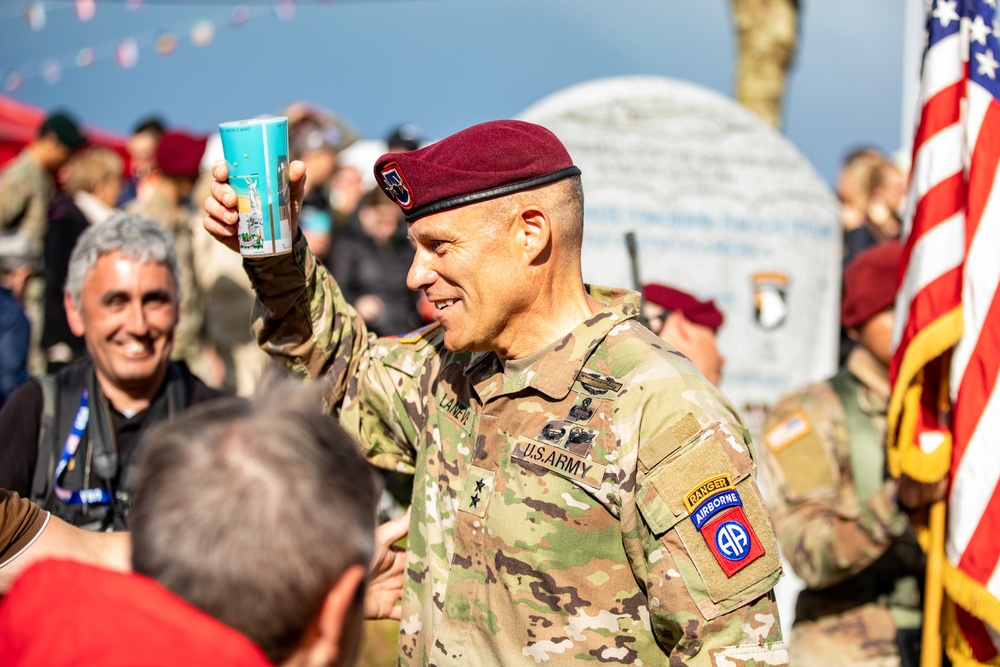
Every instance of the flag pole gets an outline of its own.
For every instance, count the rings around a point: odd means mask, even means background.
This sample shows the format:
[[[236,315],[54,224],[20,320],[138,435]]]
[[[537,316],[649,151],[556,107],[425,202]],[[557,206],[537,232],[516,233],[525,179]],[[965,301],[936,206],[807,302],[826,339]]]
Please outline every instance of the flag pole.
[[[944,550],[946,515],[946,501],[939,500],[930,505],[928,519],[929,541],[927,553],[927,566],[925,575],[924,602],[920,667],[940,667],[942,654],[941,637],[941,615],[943,604],[943,575],[945,554]]]

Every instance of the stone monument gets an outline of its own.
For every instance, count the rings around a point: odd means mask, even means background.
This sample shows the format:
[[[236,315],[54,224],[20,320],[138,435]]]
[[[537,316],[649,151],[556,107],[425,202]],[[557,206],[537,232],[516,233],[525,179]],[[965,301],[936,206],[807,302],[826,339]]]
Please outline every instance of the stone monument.
[[[754,408],[772,403],[780,394],[832,374],[836,369],[839,329],[841,239],[836,199],[818,173],[786,138],[730,99],[693,84],[665,78],[637,76],[590,81],[556,93],[527,108],[519,117],[548,127],[559,136],[582,171],[586,199],[583,269],[586,282],[635,288],[625,236],[629,231],[635,235],[641,281],[671,284],[702,298],[714,298],[727,317],[717,342],[727,360],[721,387],[754,425]]]

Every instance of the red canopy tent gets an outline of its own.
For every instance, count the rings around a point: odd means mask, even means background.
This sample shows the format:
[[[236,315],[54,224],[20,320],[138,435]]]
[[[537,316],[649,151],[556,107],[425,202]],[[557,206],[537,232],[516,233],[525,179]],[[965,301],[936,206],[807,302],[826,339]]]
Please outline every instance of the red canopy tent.
[[[39,127],[47,115],[46,110],[23,103],[0,94],[0,166],[12,159],[29,143],[35,138]],[[114,149],[127,160],[128,156],[125,147],[125,138],[115,133],[84,124],[80,130],[91,143],[108,147]]]

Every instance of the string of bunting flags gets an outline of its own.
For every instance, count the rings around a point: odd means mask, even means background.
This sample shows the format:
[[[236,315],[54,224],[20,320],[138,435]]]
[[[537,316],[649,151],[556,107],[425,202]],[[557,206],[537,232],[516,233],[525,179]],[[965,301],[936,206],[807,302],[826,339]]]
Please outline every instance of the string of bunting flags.
[[[223,8],[198,18],[144,31],[115,40],[100,43],[9,68],[4,74],[3,87],[6,92],[13,93],[21,89],[26,81],[39,77],[50,86],[58,82],[66,70],[87,68],[99,62],[112,59],[124,70],[138,66],[142,53],[153,50],[160,56],[171,56],[186,41],[194,47],[206,47],[213,42],[219,29],[237,29],[254,19],[271,13],[281,21],[290,21],[296,16],[296,0],[277,0],[267,4],[244,3]],[[50,10],[68,9],[70,3],[33,0],[23,8],[21,15],[32,31],[44,30]],[[79,22],[87,22],[93,19],[97,11],[97,0],[72,0],[72,7]],[[127,10],[136,11],[142,8],[143,0],[124,0],[123,5]]]

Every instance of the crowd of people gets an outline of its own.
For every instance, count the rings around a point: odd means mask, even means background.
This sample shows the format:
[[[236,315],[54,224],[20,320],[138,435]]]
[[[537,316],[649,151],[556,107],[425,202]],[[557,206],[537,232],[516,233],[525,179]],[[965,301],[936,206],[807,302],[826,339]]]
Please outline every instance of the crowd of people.
[[[580,171],[556,135],[533,123],[494,120],[428,144],[411,124],[393,131],[370,176],[342,157],[358,136],[332,113],[306,102],[287,107],[294,241],[292,253],[244,261],[236,251],[236,200],[218,142],[150,118],[138,122],[123,154],[87,144],[73,116],[52,112],[31,144],[0,175],[0,430],[8,435],[0,451],[0,591],[0,652],[17,664],[70,664],[99,646],[100,660],[128,661],[152,651],[168,664],[351,664],[364,618],[399,618],[399,664],[571,664],[583,659],[632,664],[910,664],[919,652],[923,558],[908,519],[943,492],[884,471],[889,350],[906,170],[871,146],[849,152],[838,180],[844,253],[842,370],[825,382],[791,390],[772,406],[756,449],[741,414],[718,389],[726,360],[715,338],[726,317],[710,298],[652,282],[637,292],[583,284],[581,261],[584,197]],[[780,553],[803,583],[792,619],[780,619],[774,588],[782,574]],[[114,626],[85,622],[86,646],[59,641],[58,629],[102,608],[126,618]],[[382,485],[408,512],[375,530]],[[85,596],[57,608],[45,629],[32,622],[68,584]],[[406,553],[392,544],[408,532]]]

